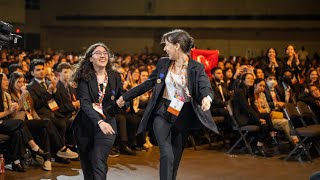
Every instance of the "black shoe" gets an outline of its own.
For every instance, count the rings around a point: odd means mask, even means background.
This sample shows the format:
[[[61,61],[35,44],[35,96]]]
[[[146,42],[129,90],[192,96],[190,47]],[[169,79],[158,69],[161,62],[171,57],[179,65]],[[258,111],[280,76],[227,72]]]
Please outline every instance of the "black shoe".
[[[26,172],[26,171],[22,165],[21,164],[21,163],[16,164],[12,163],[12,169],[13,171],[22,172]]]
[[[49,152],[47,152],[43,151],[40,147],[38,150],[38,151],[35,152],[36,154],[40,156],[44,159],[48,159],[49,157]]]
[[[56,157],[55,158],[55,162],[63,164],[70,164],[70,160],[66,158]]]
[[[117,150],[113,148],[112,148],[109,154],[109,157],[119,157],[120,156],[120,152]]]
[[[121,155],[122,154],[134,156],[136,156],[136,152],[131,149],[130,147],[126,146],[121,146],[120,151]]]
[[[255,154],[261,156],[268,157],[272,157],[272,154],[264,150],[263,146],[257,146]]]

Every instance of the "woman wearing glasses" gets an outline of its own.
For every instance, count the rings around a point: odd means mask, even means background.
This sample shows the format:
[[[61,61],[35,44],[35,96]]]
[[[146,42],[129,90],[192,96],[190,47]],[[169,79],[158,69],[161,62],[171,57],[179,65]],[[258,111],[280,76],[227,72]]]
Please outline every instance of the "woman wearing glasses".
[[[90,46],[87,50],[85,54],[76,67],[73,77],[74,82],[77,84],[77,94],[81,104],[79,112],[74,121],[75,136],[76,136],[80,155],[81,163],[85,179],[106,180],[107,168],[106,160],[116,138],[116,122],[114,117],[117,107],[115,102],[116,98],[121,96],[122,91],[122,85],[120,75],[112,70],[108,65],[109,58],[110,56],[108,47],[102,43],[97,43]]]

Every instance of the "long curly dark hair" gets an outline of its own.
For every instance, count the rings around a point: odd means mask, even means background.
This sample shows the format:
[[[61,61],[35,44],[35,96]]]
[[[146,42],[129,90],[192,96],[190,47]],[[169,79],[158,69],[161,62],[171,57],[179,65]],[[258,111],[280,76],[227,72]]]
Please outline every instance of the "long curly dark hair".
[[[92,62],[90,62],[90,58],[92,57],[92,54],[95,49],[100,46],[104,48],[105,48],[108,53],[108,60],[109,62],[110,60],[110,53],[109,48],[103,43],[99,42],[90,46],[86,51],[83,57],[80,57],[79,63],[76,66],[73,72],[72,77],[72,81],[77,84],[78,84],[81,79],[88,81],[93,77],[95,76],[95,70],[94,70]],[[108,61],[108,65],[106,67],[107,70],[109,67],[109,63]]]

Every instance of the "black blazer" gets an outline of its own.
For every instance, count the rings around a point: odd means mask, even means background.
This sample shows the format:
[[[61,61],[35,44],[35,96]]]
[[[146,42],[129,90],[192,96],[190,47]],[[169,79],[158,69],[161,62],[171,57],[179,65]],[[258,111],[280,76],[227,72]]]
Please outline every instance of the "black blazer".
[[[235,93],[233,99],[233,103],[234,115],[236,118],[240,126],[242,126],[250,124],[253,122],[255,123],[253,124],[259,124],[260,122],[259,114],[257,109],[254,103],[254,99],[253,97],[249,95],[249,90],[248,90],[244,87],[239,87],[239,88],[235,90]]]
[[[223,96],[224,94],[225,101],[224,103],[223,100],[223,99],[220,92],[219,88],[216,83],[215,80],[212,80],[211,84],[214,94],[214,101],[212,103],[212,107],[210,108],[222,108],[226,107],[226,103],[225,102],[227,101],[230,99],[231,95],[231,94],[227,88],[225,83],[223,83],[221,84],[222,88]]]
[[[59,107],[59,109],[58,110],[54,112],[57,118],[61,118],[67,120],[71,118],[74,111],[76,111],[72,103],[73,101],[73,96],[77,97],[76,96],[76,92],[74,88],[69,85],[68,84],[69,93],[61,81],[58,81],[57,85],[56,86],[57,90],[54,98],[57,103]]]
[[[147,130],[149,120],[151,117],[152,113],[162,97],[165,84],[165,80],[170,64],[171,60],[166,57],[160,59],[157,64],[156,68],[151,74],[145,82],[123,94],[123,98],[125,101],[129,101],[153,88],[152,96],[150,100],[143,116],[137,132],[138,134],[143,132]],[[203,98],[209,95],[214,101],[213,93],[208,77],[205,73],[203,65],[189,58],[189,63],[187,71],[188,77],[188,88],[191,95],[191,103],[198,120],[204,125],[215,132],[218,133],[217,127],[212,118],[210,110],[203,112],[200,107]],[[158,79],[162,79],[160,83]]]
[[[102,102],[104,115],[107,117],[104,119],[92,108],[92,103],[98,102],[99,95],[98,94],[98,84],[96,76],[92,77],[89,81],[82,80],[78,83],[77,92],[78,99],[80,100],[80,109],[75,118],[74,123],[75,127],[80,127],[80,136],[92,136],[92,133],[96,133],[101,130],[98,125],[98,120],[103,120],[110,124],[116,132],[116,126],[115,119],[113,118],[119,107],[116,104],[116,100],[122,95],[123,91],[122,83],[121,82],[120,75],[112,70],[107,70],[109,82],[106,89],[106,93]]]
[[[40,118],[53,118],[54,116],[53,112],[51,110],[48,105],[48,101],[54,98],[55,94],[51,94],[42,86],[34,79],[27,85],[27,89],[34,103],[34,107]],[[50,83],[46,82],[47,86]]]

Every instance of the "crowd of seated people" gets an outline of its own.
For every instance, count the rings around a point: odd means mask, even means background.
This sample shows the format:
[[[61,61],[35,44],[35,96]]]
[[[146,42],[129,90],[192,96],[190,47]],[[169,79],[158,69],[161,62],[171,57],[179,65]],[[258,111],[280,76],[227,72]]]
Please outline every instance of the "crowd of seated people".
[[[51,158],[54,157],[56,162],[69,163],[69,159],[76,159],[78,155],[72,131],[72,121],[80,106],[75,91],[76,85],[69,81],[72,73],[73,65],[77,63],[81,53],[74,53],[66,54],[49,49],[45,51],[37,50],[30,52],[22,51],[17,49],[1,50],[1,61],[0,78],[1,82],[0,125],[0,134],[7,134],[13,143],[8,147],[8,151],[12,152],[10,159],[16,171],[25,171],[22,162],[27,147],[33,150],[35,155],[40,155],[43,159],[42,169],[51,170]],[[275,146],[279,145],[278,131],[282,131],[289,142],[294,146],[299,142],[298,138],[290,134],[291,127],[283,113],[283,108],[287,102],[295,103],[299,101],[305,101],[315,113],[320,109],[320,82],[319,78],[320,68],[319,57],[300,60],[293,45],[288,45],[285,50],[286,57],[280,59],[275,48],[268,48],[265,57],[253,58],[240,57],[227,59],[219,58],[218,66],[212,69],[210,79],[215,98],[212,104],[211,111],[213,116],[224,116],[229,124],[229,114],[226,107],[229,100],[233,99],[235,103],[235,115],[240,126],[247,125],[259,125],[259,131],[256,135],[256,154],[264,156],[273,156],[266,149],[265,144]],[[118,108],[116,118],[118,126],[118,136],[110,156],[115,157],[121,154],[136,156],[137,151],[146,151],[153,146],[152,131],[137,135],[136,131],[152,92],[152,90],[134,99],[127,110]],[[144,54],[124,55],[117,54],[109,57],[110,64],[114,70],[120,74],[124,90],[128,90],[147,80],[149,74],[153,71],[160,56],[156,54]],[[229,132],[233,129],[222,129]],[[233,128],[227,124],[226,128]]]

